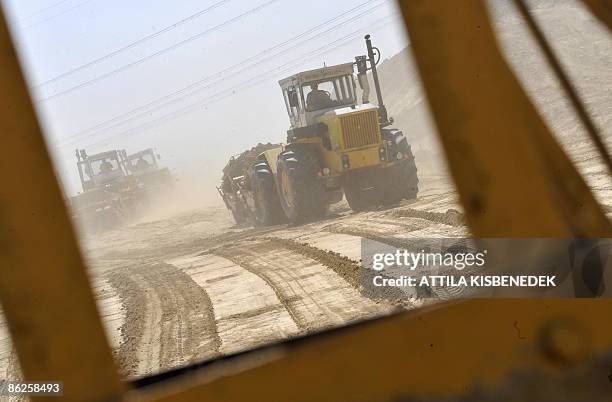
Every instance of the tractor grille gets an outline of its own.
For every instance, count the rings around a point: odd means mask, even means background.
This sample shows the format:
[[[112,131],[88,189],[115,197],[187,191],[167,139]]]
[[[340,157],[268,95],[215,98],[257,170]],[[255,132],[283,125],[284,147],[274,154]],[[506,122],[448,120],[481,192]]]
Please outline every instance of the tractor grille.
[[[341,118],[341,127],[343,135],[344,143],[346,149],[360,147],[368,145],[377,144],[379,141],[379,137],[378,116],[376,110],[353,114]]]

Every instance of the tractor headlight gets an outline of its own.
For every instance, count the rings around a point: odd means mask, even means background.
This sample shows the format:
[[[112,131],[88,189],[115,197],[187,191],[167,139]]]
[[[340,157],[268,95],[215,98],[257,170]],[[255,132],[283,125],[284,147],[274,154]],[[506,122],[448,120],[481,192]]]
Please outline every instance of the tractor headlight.
[[[400,152],[398,152],[396,158],[398,159],[396,160],[400,160],[403,159],[404,155]]]
[[[382,148],[379,148],[379,157],[381,161],[386,161],[387,159],[386,151],[384,147],[380,147]]]

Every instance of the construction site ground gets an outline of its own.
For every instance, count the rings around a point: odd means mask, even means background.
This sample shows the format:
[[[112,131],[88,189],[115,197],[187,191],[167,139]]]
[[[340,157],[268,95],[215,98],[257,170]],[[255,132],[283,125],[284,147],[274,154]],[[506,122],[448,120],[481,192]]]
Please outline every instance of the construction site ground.
[[[422,176],[418,198],[390,208],[354,213],[344,201],[333,206],[327,219],[299,226],[282,225],[264,228],[236,227],[225,207],[203,208],[177,214],[165,219],[147,221],[84,239],[81,244],[88,263],[94,291],[119,368],[128,377],[138,377],[344,324],[419,306],[422,300],[370,300],[359,291],[359,265],[362,237],[394,245],[405,238],[453,237],[467,234],[456,193],[448,180],[438,176]],[[590,152],[585,152],[577,161],[597,195],[609,212],[612,189],[605,185],[605,172]],[[2,322],[0,329],[0,378],[19,378],[18,362],[5,326]]]
[[[293,227],[282,225],[265,228],[237,227],[224,207],[193,210],[165,219],[142,223],[122,228],[84,240],[83,246],[89,264],[93,287],[119,367],[127,376],[138,377],[199,361],[255,347],[260,345],[391,312],[399,308],[411,308],[410,302],[397,303],[369,300],[359,292],[359,265],[362,237],[370,238],[415,236],[420,237],[459,235],[466,232],[460,221],[456,198],[451,186],[441,178],[423,178],[419,198],[391,208],[353,214],[344,201],[333,206],[326,220]],[[18,378],[18,362],[3,323],[0,344],[0,371],[4,378]]]

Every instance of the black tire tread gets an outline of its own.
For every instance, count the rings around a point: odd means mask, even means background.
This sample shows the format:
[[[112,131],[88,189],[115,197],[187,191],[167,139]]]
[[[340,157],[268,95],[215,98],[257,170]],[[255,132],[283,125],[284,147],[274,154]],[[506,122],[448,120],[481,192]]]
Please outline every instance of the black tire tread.
[[[270,168],[266,162],[258,162],[253,167],[253,171],[252,175],[254,183],[254,192],[253,197],[255,200],[255,226],[269,226],[282,223],[285,219],[276,188],[273,175]]]
[[[321,218],[326,214],[328,207],[328,196],[325,189],[325,184],[318,178],[319,166],[319,161],[315,153],[307,147],[294,147],[282,152],[279,156],[277,168],[278,174],[277,184],[282,206],[288,219],[292,223],[300,223]],[[281,175],[284,170],[287,170],[294,194],[295,205],[292,207],[283,199]]]

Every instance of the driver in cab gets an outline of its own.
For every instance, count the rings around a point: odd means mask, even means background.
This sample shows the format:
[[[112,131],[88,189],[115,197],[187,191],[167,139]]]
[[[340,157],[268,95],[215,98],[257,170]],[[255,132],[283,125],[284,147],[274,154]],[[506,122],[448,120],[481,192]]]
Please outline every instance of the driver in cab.
[[[326,91],[318,89],[318,83],[314,83],[309,85],[311,90],[308,94],[306,101],[309,110],[316,110],[324,108],[333,106],[333,102],[330,97],[330,94]]]
[[[106,174],[112,172],[113,168],[113,165],[108,160],[104,159],[100,166],[100,173],[102,174]]]
[[[143,156],[140,156],[135,166],[135,169],[139,171],[144,170],[145,170],[150,167],[150,164],[145,160]]]

